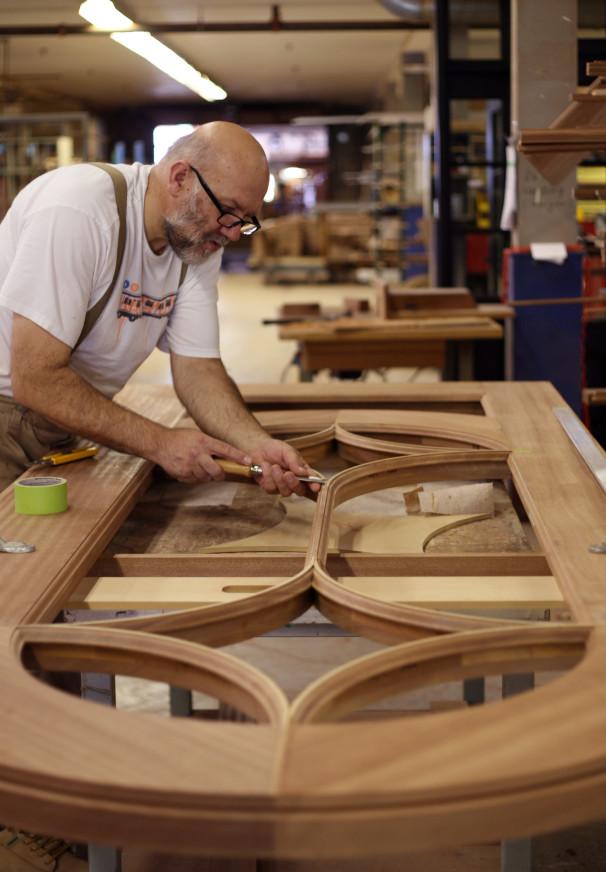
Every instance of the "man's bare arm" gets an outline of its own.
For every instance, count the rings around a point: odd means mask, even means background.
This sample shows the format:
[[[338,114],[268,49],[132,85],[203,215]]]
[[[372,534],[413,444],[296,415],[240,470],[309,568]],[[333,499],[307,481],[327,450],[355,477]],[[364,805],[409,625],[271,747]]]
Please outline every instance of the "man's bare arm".
[[[198,426],[220,439],[226,440],[250,454],[254,462],[263,466],[263,475],[259,482],[269,493],[278,491],[285,497],[294,492],[303,496],[307,489],[297,480],[297,475],[308,475],[311,470],[297,451],[285,442],[273,438],[259,424],[247,408],[235,384],[227,373],[221,360],[217,358],[196,358],[182,356],[172,353],[171,360],[174,385],[180,399]],[[310,489],[317,490],[315,485]]]
[[[69,432],[80,435],[123,452],[143,457],[160,465],[172,476],[180,480],[191,482],[223,478],[223,472],[212,459],[212,454],[228,457],[238,462],[251,462],[246,453],[198,431],[180,428],[169,429],[129,410],[106,398],[70,368],[71,348],[28,319],[15,314],[13,320],[11,375],[14,397],[17,402],[39,413]]]
[[[236,385],[227,373],[220,358],[205,358],[187,357],[171,353],[171,365],[174,385],[179,398],[199,427],[219,438],[224,439],[228,436],[235,446],[267,440],[268,435],[247,408]]]

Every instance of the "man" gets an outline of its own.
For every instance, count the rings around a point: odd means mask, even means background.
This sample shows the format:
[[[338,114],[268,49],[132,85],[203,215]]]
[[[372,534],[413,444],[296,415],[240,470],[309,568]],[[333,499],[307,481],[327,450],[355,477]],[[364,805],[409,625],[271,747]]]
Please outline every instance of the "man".
[[[109,288],[114,274],[120,222],[111,178],[103,169],[87,164],[55,170],[31,182],[16,198],[0,227],[0,486],[5,487],[32,461],[50,449],[64,446],[73,433],[158,464],[173,478],[192,483],[224,478],[213,456],[221,456],[244,464],[259,463],[264,471],[259,483],[270,493],[304,493],[304,487],[295,476],[309,474],[309,469],[295,449],[269,436],[252,417],[219,358],[216,287],[224,245],[239,238],[242,227],[252,230],[268,184],[268,164],[260,145],[242,127],[226,122],[211,122],[178,141],[157,166],[120,166],[127,183],[126,241],[121,265],[111,296],[89,334],[81,339],[85,315]],[[176,393],[200,429],[166,428],[117,404],[112,398],[156,345],[169,352]],[[180,287],[183,264],[189,267]]]

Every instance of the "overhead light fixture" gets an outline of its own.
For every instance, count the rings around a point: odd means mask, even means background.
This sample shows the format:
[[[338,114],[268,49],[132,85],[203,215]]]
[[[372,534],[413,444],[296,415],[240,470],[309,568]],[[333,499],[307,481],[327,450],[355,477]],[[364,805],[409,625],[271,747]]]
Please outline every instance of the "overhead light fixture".
[[[86,0],[79,7],[79,15],[91,23],[95,27],[100,30],[111,31],[124,30],[129,29],[134,27],[134,22],[117,10],[111,0]]]
[[[158,68],[208,101],[224,100],[227,96],[226,91],[195,69],[175,52],[154,37],[149,32],[141,31],[133,32],[115,32],[111,34],[111,38],[147,60]]]
[[[284,182],[291,181],[301,181],[308,177],[308,171],[303,168],[295,166],[290,166],[279,170],[279,179]]]
[[[112,31],[109,35],[115,41],[142,57],[150,63],[209,102],[226,99],[227,92],[193,67],[179,55],[153,36],[150,32],[132,29],[138,27],[133,21],[118,11],[111,0],[87,0],[80,5],[79,14],[98,29]]]

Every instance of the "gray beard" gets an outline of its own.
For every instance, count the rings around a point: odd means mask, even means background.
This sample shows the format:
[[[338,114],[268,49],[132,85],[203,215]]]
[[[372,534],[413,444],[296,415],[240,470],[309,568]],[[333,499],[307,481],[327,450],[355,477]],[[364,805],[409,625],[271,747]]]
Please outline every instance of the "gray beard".
[[[206,254],[199,253],[197,249],[205,241],[204,239],[194,240],[182,233],[179,229],[177,224],[165,218],[163,224],[164,234],[171,248],[178,258],[188,265],[195,265],[205,262],[213,252]]]

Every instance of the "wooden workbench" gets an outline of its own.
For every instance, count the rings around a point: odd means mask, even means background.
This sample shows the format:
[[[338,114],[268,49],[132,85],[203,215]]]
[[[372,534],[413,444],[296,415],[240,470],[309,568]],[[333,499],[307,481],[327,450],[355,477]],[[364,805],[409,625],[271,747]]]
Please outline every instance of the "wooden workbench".
[[[0,528],[6,538],[36,542],[34,554],[1,555],[4,568],[0,590],[0,691],[5,702],[0,728],[0,820],[23,828],[92,842],[229,857],[318,858],[388,855],[531,834],[603,818],[606,812],[606,629],[605,556],[589,552],[589,546],[606,539],[606,497],[553,415],[564,402],[547,383],[250,387],[244,391],[277,435],[288,433],[305,453],[317,458],[328,445],[355,464],[333,477],[318,499],[306,553],[116,554],[97,562],[150,482],[150,464],[109,451],[99,459],[65,467],[70,506],[66,514],[37,518],[14,515],[10,488],[0,496]],[[520,517],[530,522],[539,550],[500,553],[328,554],[327,529],[335,509],[350,498],[380,489],[448,479],[501,481],[520,504]],[[286,625],[312,605],[339,627],[382,643],[382,650],[345,665],[311,685],[291,703],[269,677],[216,649]],[[161,719],[97,706],[64,695],[35,679],[37,670],[126,673],[210,693],[247,715],[253,723],[211,723],[182,718]],[[193,578],[216,589],[216,579],[237,579],[238,598],[176,611],[74,626],[49,623],[87,578],[107,573],[112,566],[115,579],[136,587],[138,577]],[[508,589],[546,583],[547,596],[567,610],[567,620],[548,624],[497,619],[373,597],[373,577],[398,585],[410,578],[475,580],[476,592],[497,576]],[[494,704],[427,715],[351,721],[349,716],[375,698],[436,683],[478,676],[566,668],[572,670],[543,688]],[[180,417],[180,406],[167,388],[138,388],[120,399],[173,425]]]
[[[502,327],[491,317],[475,314],[472,309],[472,314],[423,317],[411,317],[388,320],[373,318],[351,318],[328,321],[312,321],[283,325],[279,330],[279,339],[297,341],[299,345],[301,377],[303,381],[310,380],[314,372],[324,368],[339,370],[355,369],[364,370],[386,367],[436,367],[443,370],[446,363],[446,350],[449,343],[456,345],[459,379],[466,380],[473,379],[473,343],[479,340],[498,339],[502,337]]]

